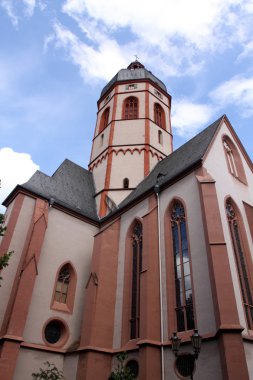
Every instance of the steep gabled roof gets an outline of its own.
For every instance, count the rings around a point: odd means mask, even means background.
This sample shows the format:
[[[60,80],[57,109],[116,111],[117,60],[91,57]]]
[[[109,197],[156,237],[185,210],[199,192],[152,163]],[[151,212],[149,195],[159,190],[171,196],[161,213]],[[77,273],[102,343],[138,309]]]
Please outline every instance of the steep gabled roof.
[[[39,171],[36,171],[34,175],[29,180],[29,181],[20,186],[20,187],[47,199],[53,199],[58,204],[93,220],[98,221],[95,201],[94,197],[95,191],[92,174],[85,169],[67,159],[62,163],[54,174],[50,177]]]
[[[226,116],[224,115],[217,120],[186,143],[180,147],[171,154],[157,164],[147,177],[138,185],[136,189],[132,191],[126,199],[121,202],[118,209],[121,209],[153,189],[157,183],[157,179],[159,176],[159,186],[162,187],[179,177],[184,173],[188,171],[198,163],[201,161],[222,121]]]

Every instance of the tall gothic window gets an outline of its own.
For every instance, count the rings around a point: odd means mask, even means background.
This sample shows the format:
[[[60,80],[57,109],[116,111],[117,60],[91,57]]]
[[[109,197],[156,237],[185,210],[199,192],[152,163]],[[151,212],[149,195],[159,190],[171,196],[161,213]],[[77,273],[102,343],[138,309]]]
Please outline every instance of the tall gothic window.
[[[224,136],[223,140],[223,144],[226,155],[229,172],[235,177],[241,181],[246,184],[247,182],[245,173],[241,158],[237,148],[230,138],[228,136]]]
[[[68,290],[71,278],[71,271],[69,265],[67,264],[68,265],[64,265],[62,269],[60,270],[57,281],[55,293],[55,301],[66,304],[67,302],[67,298]]]
[[[245,312],[248,328],[252,330],[253,328],[253,305],[252,284],[250,283],[249,270],[244,252],[242,239],[241,237],[239,221],[238,220],[235,209],[231,200],[227,200],[226,205],[226,212],[230,230],[233,245],[234,253],[238,274],[241,290],[242,296]]]
[[[137,119],[138,117],[138,99],[135,97],[131,97],[133,96],[129,97],[125,100],[124,105],[123,118],[126,119]]]
[[[132,278],[131,301],[131,308],[130,331],[130,339],[134,339],[139,337],[140,321],[140,275],[142,268],[142,224],[138,221],[133,228],[132,243]]]
[[[104,111],[101,117],[99,128],[99,132],[103,131],[106,127],[108,125],[109,117],[110,108],[108,106]]]
[[[165,120],[164,111],[160,104],[156,103],[155,102],[154,109],[154,120],[157,125],[164,129],[165,129]]]
[[[190,263],[188,244],[186,226],[186,220],[184,208],[181,202],[175,201],[171,210],[171,223],[173,242],[174,269],[175,277],[176,305],[175,312],[176,310],[177,331],[183,331],[193,329],[195,328],[194,319],[193,302],[191,278]]]

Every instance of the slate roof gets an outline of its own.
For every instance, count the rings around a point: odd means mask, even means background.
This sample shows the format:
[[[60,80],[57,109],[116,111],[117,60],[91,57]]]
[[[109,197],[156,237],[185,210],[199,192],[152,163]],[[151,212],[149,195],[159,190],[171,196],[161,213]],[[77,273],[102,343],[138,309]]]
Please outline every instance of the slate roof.
[[[92,173],[67,159],[66,158],[53,175],[50,177],[40,171],[36,171],[34,175],[25,183],[19,187],[23,188],[49,200],[52,198],[56,203],[97,222],[99,221],[96,208],[95,195],[95,188]],[[214,136],[222,121],[227,116],[223,116],[157,164],[147,177],[132,191],[126,199],[122,201],[118,208],[101,220],[106,220],[121,210],[126,206],[137,200],[146,194],[154,190],[158,178],[160,187],[165,186],[172,181],[178,179],[181,175],[189,170],[195,165],[202,160]],[[3,203],[7,204],[9,199],[15,191],[15,188]]]
[[[24,183],[21,187],[47,199],[53,198],[56,203],[91,219],[98,221],[95,199],[94,198],[95,190],[92,173],[67,159],[66,158],[56,171],[51,177],[46,175],[40,171],[36,171],[34,175],[30,178],[28,182]]]
[[[100,96],[101,97],[117,82],[129,80],[133,81],[141,79],[149,79],[160,87],[163,91],[167,92],[167,90],[165,84],[149,71],[144,67],[143,68],[129,69],[130,68],[125,69],[121,69],[107,84],[103,89]]]
[[[157,183],[157,179],[159,176],[159,186],[161,187],[165,185],[178,177],[188,170],[196,164],[201,161],[211,142],[225,115],[224,115],[217,120],[186,143],[180,147],[157,164],[147,177],[138,185],[136,189],[131,192],[128,197],[123,200],[119,206],[118,210],[124,207],[140,197],[154,188]]]

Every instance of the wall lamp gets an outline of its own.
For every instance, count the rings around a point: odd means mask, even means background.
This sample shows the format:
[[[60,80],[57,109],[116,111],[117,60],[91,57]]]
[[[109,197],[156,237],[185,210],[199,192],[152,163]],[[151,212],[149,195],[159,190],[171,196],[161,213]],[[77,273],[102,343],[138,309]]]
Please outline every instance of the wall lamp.
[[[181,340],[182,339],[177,336],[177,332],[174,332],[170,339],[172,346],[172,351],[177,359],[176,360],[175,366],[177,371],[180,376],[187,378],[193,379],[193,373],[195,369],[195,362],[198,358],[200,352],[202,340],[202,338],[199,334],[197,329],[195,329],[193,334],[191,337],[191,341],[194,352],[192,353],[185,353],[179,354]]]

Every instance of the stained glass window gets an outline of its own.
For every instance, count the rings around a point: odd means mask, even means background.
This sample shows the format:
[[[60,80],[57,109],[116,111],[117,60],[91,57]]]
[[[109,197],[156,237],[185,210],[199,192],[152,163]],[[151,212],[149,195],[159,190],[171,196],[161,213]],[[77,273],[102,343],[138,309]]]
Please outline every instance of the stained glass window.
[[[138,222],[134,226],[132,238],[132,274],[131,307],[130,332],[130,339],[134,339],[139,337],[140,315],[140,273],[142,269],[142,224]]]
[[[183,205],[177,200],[173,205],[171,212],[171,221],[173,244],[174,270],[175,276],[175,287],[176,309],[177,331],[181,331],[193,329],[195,328],[194,319],[192,290],[192,285],[190,269],[190,262],[188,244],[185,213]]]
[[[253,328],[253,303],[252,288],[252,284],[250,284],[249,272],[245,256],[241,237],[239,221],[238,220],[235,209],[231,200],[227,200],[226,205],[226,212],[230,230],[233,246],[240,285],[245,312],[248,328],[252,330]]]

